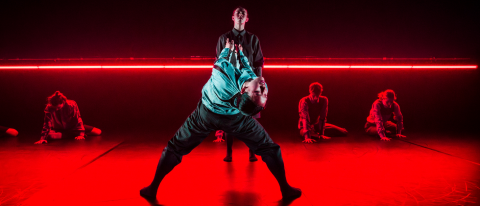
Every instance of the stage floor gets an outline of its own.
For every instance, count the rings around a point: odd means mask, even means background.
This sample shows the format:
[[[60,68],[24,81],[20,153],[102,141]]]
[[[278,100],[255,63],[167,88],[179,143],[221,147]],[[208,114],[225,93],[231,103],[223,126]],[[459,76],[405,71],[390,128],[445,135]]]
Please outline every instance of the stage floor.
[[[33,145],[40,133],[22,134],[17,138],[0,137],[0,205],[206,205],[480,205],[480,140],[478,135],[459,135],[410,133],[405,141],[394,139],[389,142],[383,142],[355,132],[348,136],[322,140],[314,144],[303,144],[297,133],[270,132],[271,136],[281,147],[286,169],[287,178],[291,185],[302,189],[303,195],[292,202],[282,202],[278,185],[261,159],[252,163],[248,161],[248,148],[238,140],[234,142],[233,162],[229,163],[222,161],[226,151],[226,143],[213,143],[213,134],[191,153],[183,158],[183,162],[166,177],[160,186],[156,203],[149,203],[139,195],[139,189],[149,184],[154,174],[157,163],[162,151],[173,132],[153,132],[114,134],[105,131],[101,137],[90,137],[83,141],[66,139],[53,141],[45,145]]]

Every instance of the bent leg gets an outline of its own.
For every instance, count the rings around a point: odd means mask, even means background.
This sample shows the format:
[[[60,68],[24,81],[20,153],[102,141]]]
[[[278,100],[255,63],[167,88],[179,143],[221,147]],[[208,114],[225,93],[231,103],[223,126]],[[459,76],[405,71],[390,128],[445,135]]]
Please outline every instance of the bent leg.
[[[97,136],[101,135],[102,131],[98,128],[88,125],[85,125],[84,123],[85,133],[86,135],[93,136]]]
[[[394,123],[390,121],[386,121],[384,125],[386,133],[388,133],[394,136],[396,135],[397,131],[397,125]]]
[[[232,155],[233,141],[233,137],[232,135],[225,132],[226,133],[224,133],[227,145],[227,153],[225,158],[224,159],[225,162],[231,162],[232,160]]]
[[[202,115],[199,106],[187,119],[166,146],[159,161],[153,181],[149,186],[140,191],[141,195],[147,198],[155,198],[157,190],[164,177],[177,165],[181,162],[183,156],[189,153],[205,139],[211,132],[215,131],[212,127],[208,125],[208,121]]]
[[[335,125],[327,123],[325,123],[325,135],[328,136],[336,137],[345,136],[348,134],[348,131],[344,128],[339,127]]]
[[[365,130],[368,135],[373,136],[377,136],[378,134],[376,127],[376,125],[368,122],[365,125]]]
[[[239,128],[233,133],[235,137],[244,142],[247,146],[253,150],[255,154],[260,155],[270,171],[276,179],[284,196],[291,196],[292,191],[295,190],[287,183],[285,172],[283,159],[281,153],[280,146],[273,142],[266,131],[257,121],[250,117],[244,116],[242,121],[236,125]],[[294,194],[299,196],[301,193],[299,190],[298,192],[293,192]]]

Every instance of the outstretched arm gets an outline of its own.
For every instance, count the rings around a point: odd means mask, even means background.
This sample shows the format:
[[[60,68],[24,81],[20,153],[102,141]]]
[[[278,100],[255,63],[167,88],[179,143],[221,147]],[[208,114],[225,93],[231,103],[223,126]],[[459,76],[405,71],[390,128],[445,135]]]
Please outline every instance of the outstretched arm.
[[[401,134],[403,129],[403,116],[400,110],[400,109],[399,105],[395,102],[394,107],[394,111],[395,119],[397,122],[397,134],[396,136],[400,138],[405,138],[407,137]]]
[[[73,120],[76,121],[76,125],[75,130],[80,132],[79,133],[79,134],[75,139],[79,140],[84,139],[85,130],[83,125],[83,121],[80,114],[79,109],[77,104],[75,104],[74,107]]]
[[[243,72],[243,70],[247,70],[247,72],[254,74],[255,74],[252,69],[248,61],[248,60],[247,56],[246,58],[243,52],[243,48],[242,45],[239,44],[238,46],[240,55],[240,60],[244,66],[245,67],[241,68]],[[256,74],[255,76],[257,76]]]
[[[381,108],[379,104],[374,104],[373,107],[373,111],[375,116],[374,119],[376,126],[377,132],[381,139],[382,140],[389,141],[391,138],[386,137],[385,133],[385,129],[383,123],[383,118],[381,112]]]
[[[322,107],[321,110],[320,114],[319,119],[320,134],[323,139],[330,139],[330,137],[324,136],[325,125],[326,123],[326,119],[328,111],[328,98],[325,97],[325,102]]]
[[[301,133],[303,133],[304,137],[303,143],[312,143],[317,142],[313,139],[311,139],[310,133],[311,127],[310,123],[310,119],[308,111],[308,105],[303,98],[299,103],[299,113],[300,119],[302,126],[300,129],[302,130]]]

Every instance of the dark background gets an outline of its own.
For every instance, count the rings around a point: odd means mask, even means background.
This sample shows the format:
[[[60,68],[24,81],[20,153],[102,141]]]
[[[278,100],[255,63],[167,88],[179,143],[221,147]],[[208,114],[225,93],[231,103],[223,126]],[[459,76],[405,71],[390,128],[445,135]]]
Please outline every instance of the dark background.
[[[217,38],[232,28],[231,14],[237,4],[248,8],[250,20],[245,28],[259,36],[265,57],[305,57],[372,58],[390,57],[399,58],[472,58],[473,64],[479,61],[479,7],[471,1],[418,1],[414,3],[403,1],[348,2],[340,1],[310,3],[298,1],[288,3],[274,2],[245,2],[233,3],[225,1],[196,2],[167,1],[137,2],[105,1],[40,1],[34,2],[2,1],[0,8],[0,59],[54,58],[181,57],[199,56],[214,57]],[[175,70],[9,70],[0,70],[0,125],[16,128],[20,131],[41,131],[46,97],[58,90],[77,102],[85,123],[101,128],[106,132],[134,129],[176,130],[194,109],[201,96],[200,90],[212,72],[208,69],[179,69]],[[270,88],[269,103],[260,120],[267,130],[294,131],[297,125],[299,98],[308,95],[308,85],[316,80],[325,86],[324,94],[330,99],[328,121],[353,131],[362,129],[371,106],[378,92],[387,89],[395,89],[403,113],[407,131],[434,132],[478,132],[479,100],[479,70],[324,70],[264,69],[264,75]]]
[[[0,111],[0,124],[16,128],[20,131],[32,131],[40,133],[43,120],[43,112],[46,102],[46,97],[59,90],[65,94],[67,98],[75,100],[78,104],[85,124],[102,128],[104,132],[140,130],[162,130],[173,134],[195,108],[201,97],[201,89],[211,74],[211,69],[187,69],[173,70],[12,70],[0,70],[0,88],[8,88],[3,90]],[[479,97],[479,81],[478,70],[421,70],[417,71],[393,70],[320,70],[270,69],[266,68],[264,72],[270,90],[267,108],[263,112],[260,121],[268,131],[277,131],[292,132],[296,131],[298,116],[298,101],[308,94],[308,85],[316,80],[324,85],[324,95],[329,98],[329,107],[328,122],[346,128],[351,131],[362,131],[372,103],[377,99],[377,93],[388,88],[395,90],[404,118],[404,124],[407,132],[441,132],[478,133]]]
[[[233,27],[231,18],[233,10],[236,6],[241,5],[248,9],[250,19],[245,28],[259,36],[265,57],[302,57],[306,56],[327,57],[349,57],[353,58],[370,57],[434,57],[438,58],[451,57],[476,58],[479,54],[479,9],[478,1],[283,1],[110,1],[23,1],[3,0],[0,7],[0,58],[41,58],[114,57],[170,57],[213,56],[218,37]]]

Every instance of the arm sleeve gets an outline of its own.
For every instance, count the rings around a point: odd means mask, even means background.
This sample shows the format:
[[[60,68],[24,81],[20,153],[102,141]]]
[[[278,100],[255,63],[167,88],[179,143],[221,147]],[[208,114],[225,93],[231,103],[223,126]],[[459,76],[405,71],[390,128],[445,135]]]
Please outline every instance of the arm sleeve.
[[[299,103],[299,110],[300,122],[302,125],[301,127],[299,124],[299,129],[302,129],[303,127],[304,132],[306,132],[310,130],[310,119],[308,111],[308,105],[305,100],[306,99],[301,99]]]
[[[244,67],[241,68],[242,71],[247,70],[247,71],[249,70],[254,74],[253,70],[252,69],[249,64],[248,59],[244,54],[243,51],[238,52],[240,53],[240,60],[244,66]]]
[[[83,121],[80,114],[79,109],[77,104],[75,104],[74,107],[73,116],[74,114],[73,118],[76,122],[75,130],[79,131],[79,136],[84,136],[85,130],[83,125]]]
[[[328,98],[325,97],[325,104],[324,102],[322,109],[321,107],[321,112],[319,118],[319,126],[320,131],[319,131],[321,135],[325,135],[324,134],[326,119],[328,111]]]
[[[231,51],[227,48],[224,48],[219,55],[217,61],[219,61],[219,59],[228,57],[230,52]]]
[[[220,36],[217,42],[216,51],[216,59],[217,61],[220,57],[220,53],[221,54],[224,48],[225,44],[225,38],[224,40],[223,36],[224,35]]]
[[[380,109],[381,111],[381,108],[379,104],[374,104],[373,107],[374,119],[376,126],[377,131],[379,136],[381,137],[385,137],[385,128],[384,128],[382,115]]]
[[[395,119],[397,122],[397,134],[401,134],[401,132],[403,129],[403,116],[400,110],[399,104],[395,103],[394,114],[395,115]]]
[[[258,77],[262,76],[262,70],[264,66],[264,59],[260,44],[260,42],[257,37],[257,42],[255,45],[254,51],[253,54],[254,59],[253,66],[255,68],[255,72]]]
[[[46,140],[46,138],[50,131],[53,126],[52,125],[52,114],[48,112],[45,112],[44,123],[41,135],[41,140]]]

